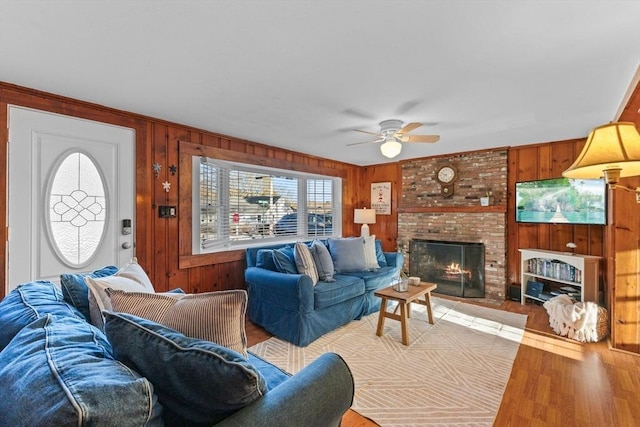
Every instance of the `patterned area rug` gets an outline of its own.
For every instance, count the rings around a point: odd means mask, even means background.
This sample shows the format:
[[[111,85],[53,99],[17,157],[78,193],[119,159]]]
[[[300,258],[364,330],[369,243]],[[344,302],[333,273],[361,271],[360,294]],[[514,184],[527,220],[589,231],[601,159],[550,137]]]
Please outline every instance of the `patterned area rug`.
[[[527,316],[439,298],[431,297],[435,324],[431,325],[427,322],[426,307],[413,304],[409,326],[409,346],[401,345],[400,322],[385,318],[384,336],[376,337],[378,314],[374,313],[358,321],[354,321],[318,339],[307,347],[298,347],[275,337],[253,346],[249,350],[291,373],[296,373],[322,353],[333,352],[340,354],[346,361],[354,374],[356,390],[353,409],[383,426],[491,426],[498,410],[525,327]]]

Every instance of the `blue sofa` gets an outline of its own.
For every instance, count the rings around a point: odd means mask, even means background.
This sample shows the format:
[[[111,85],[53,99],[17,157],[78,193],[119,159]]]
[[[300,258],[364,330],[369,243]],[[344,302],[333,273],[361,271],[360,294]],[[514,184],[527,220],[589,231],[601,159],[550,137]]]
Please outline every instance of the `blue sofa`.
[[[375,290],[389,286],[398,277],[403,264],[403,254],[394,252],[382,252],[380,241],[376,241],[376,253],[382,266],[374,271],[358,271],[334,274],[334,282],[320,281],[314,286],[312,279],[308,275],[285,273],[279,271],[268,263],[260,263],[258,257],[259,252],[283,248],[292,244],[280,244],[246,249],[246,262],[245,279],[248,295],[248,316],[251,321],[276,336],[299,346],[306,346],[321,336],[340,326],[379,310],[381,299],[374,296]],[[308,246],[312,242],[305,242]]]
[[[22,285],[7,295],[0,304],[0,426],[79,426],[83,425],[146,426],[179,425],[262,426],[340,425],[342,416],[352,404],[354,383],[349,368],[339,356],[333,353],[325,353],[293,377],[251,353],[247,357],[209,341],[195,340],[156,323],[122,313],[104,312],[107,319],[104,333],[89,323],[80,311],[65,300],[61,291],[51,282],[39,281]],[[167,409],[181,407],[189,415],[197,413],[199,404],[207,411],[215,405],[208,397],[213,394],[221,398],[230,406],[207,418],[178,419]],[[138,359],[148,350],[148,363],[161,373],[156,379],[147,378],[133,368],[132,357],[122,356],[122,341],[130,340],[123,350],[132,350]],[[172,393],[180,393],[173,403],[162,390],[167,382],[172,382]],[[218,365],[216,373],[229,369],[235,370],[235,376],[212,376],[211,365]],[[185,358],[194,364],[194,368],[185,371]],[[240,389],[237,383],[245,381],[251,384]],[[222,385],[214,390],[212,384]]]

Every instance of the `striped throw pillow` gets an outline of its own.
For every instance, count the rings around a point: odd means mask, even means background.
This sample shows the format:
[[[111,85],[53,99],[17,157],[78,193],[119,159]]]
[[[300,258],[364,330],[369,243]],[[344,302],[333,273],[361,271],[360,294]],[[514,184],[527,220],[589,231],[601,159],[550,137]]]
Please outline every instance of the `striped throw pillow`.
[[[245,325],[245,316],[247,304],[247,293],[243,290],[230,290],[196,294],[162,293],[125,292],[117,290],[109,290],[110,298],[113,311],[127,313],[153,321],[178,331],[190,337],[214,342],[247,356],[246,348],[247,344]]]
[[[297,272],[300,274],[305,274],[310,277],[315,286],[319,280],[319,276],[313,257],[309,248],[303,243],[299,242],[295,244],[294,251],[294,258],[297,268]]]

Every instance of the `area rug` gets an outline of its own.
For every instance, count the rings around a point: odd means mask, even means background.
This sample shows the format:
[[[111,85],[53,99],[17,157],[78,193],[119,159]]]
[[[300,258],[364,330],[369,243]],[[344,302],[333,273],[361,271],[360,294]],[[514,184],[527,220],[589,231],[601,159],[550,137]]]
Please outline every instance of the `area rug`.
[[[376,337],[378,314],[374,313],[360,320],[352,322],[323,336],[306,347],[299,347],[274,337],[251,347],[250,351],[293,374],[325,352],[335,352],[343,357],[353,373],[356,391],[352,409],[383,426],[492,426],[498,409],[523,335],[527,316],[441,298],[431,298],[435,325],[429,324],[426,319],[426,307],[413,304],[409,324],[409,346],[401,345],[400,322],[385,318],[384,336]]]

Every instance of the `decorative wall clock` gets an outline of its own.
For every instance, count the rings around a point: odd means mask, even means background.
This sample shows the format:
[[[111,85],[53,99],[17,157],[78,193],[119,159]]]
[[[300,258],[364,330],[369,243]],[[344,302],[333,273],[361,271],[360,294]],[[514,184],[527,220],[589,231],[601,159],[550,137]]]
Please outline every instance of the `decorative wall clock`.
[[[455,167],[449,165],[445,165],[437,169],[435,179],[440,183],[441,189],[441,194],[445,197],[449,197],[453,196],[454,192],[454,183],[458,177],[458,173]]]

